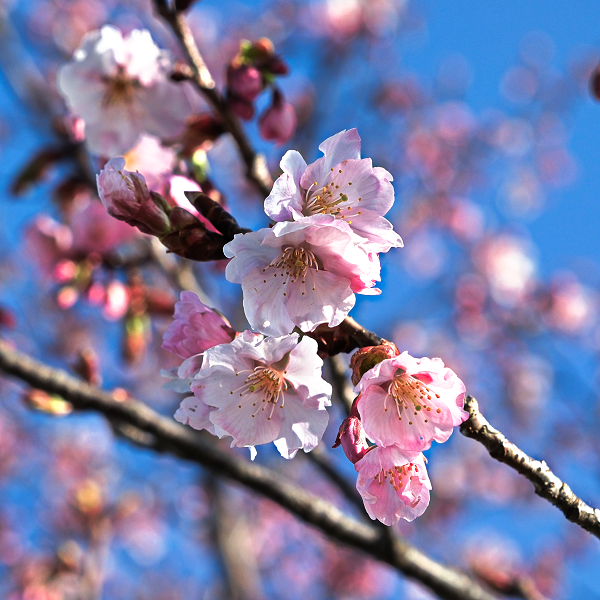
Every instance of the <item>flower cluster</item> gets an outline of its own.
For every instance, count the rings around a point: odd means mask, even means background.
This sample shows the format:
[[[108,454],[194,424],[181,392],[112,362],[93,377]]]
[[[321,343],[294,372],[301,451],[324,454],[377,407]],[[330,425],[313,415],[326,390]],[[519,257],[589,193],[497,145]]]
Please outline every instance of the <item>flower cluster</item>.
[[[387,525],[392,525],[402,518],[410,521],[422,514],[428,505],[431,486],[422,452],[431,446],[432,441],[445,442],[450,436],[454,428],[469,417],[463,409],[465,390],[463,382],[438,358],[415,359],[406,352],[399,354],[393,345],[386,342],[383,347],[361,349],[353,358],[355,390],[358,394],[349,417],[342,423],[335,446],[341,445],[358,473],[357,488],[363,499],[368,514]],[[378,444],[369,445],[367,438]],[[363,367],[370,367],[373,362],[377,363],[366,371]]]
[[[308,166],[298,151],[287,151],[281,162],[282,173],[265,202],[265,212],[276,222],[273,227],[237,236],[223,248],[226,256],[233,258],[227,267],[226,276],[229,281],[242,284],[245,313],[252,328],[268,335],[286,335],[296,326],[303,332],[311,332],[322,322],[332,327],[341,323],[355,303],[355,294],[377,294],[381,292],[373,287],[380,278],[379,253],[402,245],[402,240],[383,215],[391,208],[394,198],[391,175],[382,168],[372,166],[371,159],[360,159],[360,137],[355,129],[338,133],[324,141],[319,147],[324,156]]]

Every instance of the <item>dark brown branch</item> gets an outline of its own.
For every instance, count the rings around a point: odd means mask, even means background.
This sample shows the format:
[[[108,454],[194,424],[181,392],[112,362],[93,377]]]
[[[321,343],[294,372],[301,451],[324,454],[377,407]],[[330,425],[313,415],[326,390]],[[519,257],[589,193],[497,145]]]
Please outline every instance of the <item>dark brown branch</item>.
[[[392,566],[407,576],[420,582],[445,600],[496,600],[495,596],[470,577],[436,562],[415,548],[375,526],[362,523],[347,516],[330,503],[263,467],[217,449],[214,444],[206,442],[195,431],[159,414],[141,402],[131,399],[120,401],[108,392],[100,390],[57,369],[52,368],[12,349],[6,342],[0,341],[0,369],[36,388],[62,396],[78,409],[99,412],[113,421],[120,421],[154,437],[154,448],[197,463],[213,471],[218,475],[227,477],[257,492],[282,506],[333,539],[356,548]],[[150,442],[139,438],[142,445]]]
[[[562,511],[565,517],[600,539],[600,510],[592,508],[574,494],[568,485],[561,480],[553,473],[545,462],[533,459],[508,440],[503,434],[491,426],[484,416],[480,413],[477,401],[471,396],[466,396],[465,407],[471,417],[460,426],[461,433],[482,443],[493,458],[508,465],[517,471],[532,483],[537,494],[545,499]]]
[[[184,14],[170,8],[166,0],[154,0],[154,4],[158,13],[169,25],[179,42],[192,71],[192,80],[217,114],[221,119],[224,127],[233,137],[246,167],[246,176],[264,197],[268,196],[271,190],[273,182],[268,170],[264,156],[257,154],[251,145],[238,119],[229,109],[225,100],[216,88],[213,78],[202,57],[196,44]]]

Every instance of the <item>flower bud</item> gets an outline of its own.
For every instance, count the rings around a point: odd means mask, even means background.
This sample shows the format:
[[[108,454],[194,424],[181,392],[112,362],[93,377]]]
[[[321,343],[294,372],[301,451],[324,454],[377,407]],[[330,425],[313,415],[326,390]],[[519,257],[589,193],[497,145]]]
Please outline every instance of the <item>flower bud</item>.
[[[350,366],[352,373],[351,378],[353,385],[357,385],[365,373],[384,360],[398,356],[400,353],[394,343],[384,340],[381,345],[361,348],[351,357]]]
[[[289,140],[295,131],[297,122],[294,108],[290,103],[286,102],[283,96],[279,90],[274,90],[271,105],[261,116],[259,120],[259,130],[262,137],[267,140],[272,140],[279,144],[282,144]]]
[[[349,417],[345,419],[340,426],[336,440],[333,446],[335,448],[341,445],[348,460],[354,464],[361,460],[365,454],[369,451],[369,447],[358,411],[356,409],[356,400]]]
[[[111,159],[97,177],[97,185],[100,198],[108,213],[115,218],[138,228],[142,232],[160,236],[166,234],[170,228],[169,213],[170,209],[167,203],[157,194],[149,192],[144,177],[138,172],[133,173],[124,170],[125,160],[120,157]]]
[[[238,66],[231,64],[228,66],[227,79],[228,89],[231,95],[248,102],[253,102],[264,89],[264,83],[263,78],[259,70],[253,66],[242,64]]]

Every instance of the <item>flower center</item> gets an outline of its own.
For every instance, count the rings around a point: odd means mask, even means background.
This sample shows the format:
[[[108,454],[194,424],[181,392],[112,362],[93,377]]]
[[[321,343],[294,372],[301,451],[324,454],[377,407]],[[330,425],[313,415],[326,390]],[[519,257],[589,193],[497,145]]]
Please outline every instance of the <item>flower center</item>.
[[[408,414],[408,424],[412,426],[413,422],[412,417],[417,416],[428,424],[428,413],[434,411],[438,414],[442,412],[440,408],[435,406],[432,402],[434,396],[439,399],[440,395],[431,391],[428,387],[419,380],[407,374],[403,369],[399,368],[388,387],[388,397],[391,397],[395,402],[399,421],[402,420],[402,413]],[[384,408],[387,413],[387,396],[384,404]]]
[[[386,481],[397,491],[401,488],[403,484],[408,482],[412,476],[418,476],[419,467],[413,464],[412,462],[401,467],[397,466],[387,470],[382,470],[374,476],[374,480],[378,481],[378,484],[381,485]]]
[[[104,78],[104,82],[107,86],[102,102],[103,106],[106,107],[116,104],[131,104],[134,98],[135,90],[140,87],[139,82],[135,79],[128,77],[123,66],[118,66],[116,75]]]
[[[319,272],[319,261],[313,252],[301,246],[291,246],[284,249],[279,258],[274,261],[266,268],[263,268],[263,273],[267,273],[267,268],[276,270],[273,274],[274,277],[280,276],[282,279],[282,285],[290,284],[294,284],[299,281],[304,285],[306,282],[306,277],[311,268]],[[303,287],[302,295],[305,295],[305,288]],[[287,292],[283,292],[283,296],[287,296]],[[268,283],[265,278],[264,283]],[[314,284],[312,289],[315,290]]]
[[[283,373],[270,367],[262,366],[256,366],[246,378],[243,385],[238,389],[230,391],[230,394],[238,393],[240,398],[249,395],[257,394],[254,398],[253,406],[258,407],[252,417],[255,417],[260,411],[264,411],[270,406],[270,413],[267,420],[271,420],[275,406],[281,401],[280,408],[284,408],[285,397],[284,393],[288,388],[288,384],[284,377],[285,371]],[[235,376],[237,376],[244,371],[238,371]],[[240,403],[237,408],[243,408]]]
[[[343,219],[347,219],[361,215],[363,213],[357,210],[355,201],[350,197],[352,182],[346,182],[342,180],[336,180],[336,177],[343,173],[343,169],[336,169],[332,168],[329,177],[332,180],[324,184],[321,188],[317,188],[318,182],[315,181],[306,192],[303,213],[306,217],[315,214],[330,214]],[[362,202],[362,198],[358,198],[358,202]],[[351,224],[351,220],[346,221]]]

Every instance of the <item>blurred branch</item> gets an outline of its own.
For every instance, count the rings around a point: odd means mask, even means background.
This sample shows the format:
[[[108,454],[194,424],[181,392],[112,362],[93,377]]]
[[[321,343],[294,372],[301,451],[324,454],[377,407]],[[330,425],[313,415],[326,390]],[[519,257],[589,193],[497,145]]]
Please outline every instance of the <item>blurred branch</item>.
[[[222,120],[224,127],[233,137],[246,167],[246,176],[264,197],[268,196],[271,190],[273,182],[267,168],[264,156],[257,154],[251,145],[238,119],[229,109],[226,101],[216,88],[213,78],[202,57],[196,44],[186,18],[184,14],[169,6],[168,0],[154,0],[154,5],[158,14],[166,21],[177,38],[192,70],[192,80],[199,90]]]
[[[347,413],[350,413],[355,397],[354,391],[349,379],[347,366],[345,365],[343,359],[338,355],[330,356],[328,362],[332,380],[333,388],[338,398],[346,409]]]
[[[533,459],[508,440],[503,434],[491,426],[479,410],[478,402],[472,396],[467,396],[465,403],[465,409],[469,412],[470,416],[468,420],[461,424],[460,429],[461,433],[482,443],[493,458],[508,465],[517,471],[533,484],[536,494],[547,500],[563,512],[567,519],[575,523],[596,537],[600,538],[600,510],[592,508],[573,493],[569,486],[557,477],[549,468],[545,461],[540,461]]]
[[[495,596],[470,577],[438,563],[405,542],[393,536],[385,529],[362,523],[343,514],[337,507],[266,468],[217,449],[213,443],[206,442],[195,431],[159,414],[141,402],[130,398],[121,402],[108,392],[96,388],[71,376],[64,371],[50,367],[11,348],[6,342],[0,341],[0,370],[40,389],[60,395],[79,409],[99,412],[112,420],[121,421],[153,436],[156,441],[155,448],[194,462],[210,469],[218,475],[227,477],[261,494],[282,506],[333,539],[356,548],[390,565],[407,576],[420,582],[444,600],[496,600]]]

